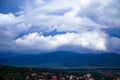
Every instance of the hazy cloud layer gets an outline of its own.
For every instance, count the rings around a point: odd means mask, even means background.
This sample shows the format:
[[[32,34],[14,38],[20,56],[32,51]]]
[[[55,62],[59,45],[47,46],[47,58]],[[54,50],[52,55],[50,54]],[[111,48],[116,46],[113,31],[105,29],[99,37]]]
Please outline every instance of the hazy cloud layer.
[[[14,51],[15,50],[20,50],[17,48],[21,47],[22,49],[30,50],[29,49],[47,50],[55,50],[62,46],[66,46],[67,45],[76,47],[80,48],[89,49],[92,51],[96,51],[115,52],[119,52],[120,50],[120,38],[115,36],[111,36],[102,29],[116,28],[120,29],[120,14],[119,16],[120,10],[120,1],[118,0],[24,0],[19,6],[21,10],[15,14],[11,13],[7,14],[0,14],[0,38],[1,36],[0,42],[0,46],[3,50],[7,48]],[[45,35],[47,32],[49,35]]]

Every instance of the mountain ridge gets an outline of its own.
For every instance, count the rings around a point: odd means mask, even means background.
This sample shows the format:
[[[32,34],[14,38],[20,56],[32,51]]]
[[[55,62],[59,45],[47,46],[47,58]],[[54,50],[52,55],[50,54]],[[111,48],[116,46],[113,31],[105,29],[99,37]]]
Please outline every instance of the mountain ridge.
[[[24,55],[9,57],[4,58],[0,58],[0,64],[6,65],[21,66],[25,66],[32,67],[30,66],[39,67],[67,67],[71,68],[76,67],[120,67],[120,54],[112,53],[96,54],[81,54],[73,52],[59,51],[55,51],[57,52],[53,52],[41,54],[34,54]]]

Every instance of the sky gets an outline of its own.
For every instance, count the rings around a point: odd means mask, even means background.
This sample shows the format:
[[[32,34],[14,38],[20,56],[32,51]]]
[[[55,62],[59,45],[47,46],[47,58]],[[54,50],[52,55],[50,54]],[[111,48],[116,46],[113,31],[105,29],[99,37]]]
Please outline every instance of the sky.
[[[37,53],[53,51],[70,51],[82,53],[119,53],[120,51],[120,0],[0,0],[0,53],[6,52],[23,53]]]

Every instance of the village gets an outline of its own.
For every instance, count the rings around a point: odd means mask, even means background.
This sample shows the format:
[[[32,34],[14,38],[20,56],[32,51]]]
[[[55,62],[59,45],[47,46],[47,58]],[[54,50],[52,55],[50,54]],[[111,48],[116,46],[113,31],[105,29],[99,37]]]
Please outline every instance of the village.
[[[29,75],[28,75],[24,78],[27,80],[120,80],[120,77],[97,77],[95,78],[92,74],[88,73],[83,75],[77,75],[73,74],[75,75],[71,74],[66,74],[62,73],[64,74],[58,73],[52,73],[48,72],[44,72],[41,74],[33,73]]]

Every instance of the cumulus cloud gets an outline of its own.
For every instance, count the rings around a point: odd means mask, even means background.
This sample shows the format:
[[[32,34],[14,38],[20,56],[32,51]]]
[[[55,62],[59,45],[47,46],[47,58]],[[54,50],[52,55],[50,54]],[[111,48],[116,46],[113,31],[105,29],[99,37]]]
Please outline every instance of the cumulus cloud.
[[[23,5],[20,5],[21,11],[20,11],[15,14],[10,13],[8,14],[0,14],[0,33],[1,31],[0,37],[2,37],[1,42],[2,44],[6,44],[5,39],[16,47],[17,46],[22,46],[22,47],[27,49],[31,48],[33,49],[48,50],[52,50],[56,49],[61,46],[67,45],[72,46],[82,47],[88,49],[96,51],[109,51],[111,52],[116,50],[119,51],[119,40],[120,38],[116,37],[112,37],[104,31],[103,30],[103,29],[116,28],[120,28],[120,14],[119,16],[120,10],[120,5],[119,7],[120,1],[118,0],[24,0],[24,3],[20,3]],[[49,35],[45,35],[47,32]],[[53,35],[49,34],[50,33],[55,34]],[[53,32],[55,31],[56,33]],[[58,33],[63,33],[61,34]]]
[[[4,49],[2,48],[6,48],[10,47],[11,43],[13,42],[14,34],[12,31],[11,25],[12,27],[14,23],[15,24],[17,20],[16,19],[14,15],[12,14],[0,14],[0,50]]]
[[[0,19],[1,17],[0,22],[0,26],[7,24],[7,25],[11,24],[10,25],[15,23],[16,21],[16,19],[14,15],[12,14],[5,14],[7,15],[3,14],[0,14]]]
[[[18,17],[11,13],[7,14],[4,14],[0,13],[0,51],[7,51],[9,49],[10,50],[14,50],[13,47],[14,49],[15,45],[14,41],[15,39],[19,34],[20,33],[26,30],[28,30],[26,29],[30,26],[22,22],[24,21],[22,17],[21,19],[21,16],[18,16]]]
[[[56,0],[58,1],[52,0],[47,0],[49,1],[41,0],[36,0],[35,2],[31,1],[31,4],[29,1],[29,6],[28,4],[23,11],[23,13],[27,14],[25,16],[26,21],[34,26],[41,27],[38,29],[44,28],[45,31],[51,28],[53,28],[57,30],[58,31],[81,31],[98,28],[102,28],[117,27],[120,25],[119,5],[119,1],[117,0],[107,0],[103,1],[99,0],[75,0],[77,1],[71,0],[72,1],[66,0]],[[32,7],[31,5],[32,3]],[[64,26],[64,30],[63,28]],[[39,4],[36,4],[37,3]]]
[[[18,44],[25,47],[40,49],[48,50],[55,49],[61,46],[67,45],[74,46],[80,46],[91,49],[96,50],[101,50],[105,51],[106,49],[106,35],[104,33],[100,33],[96,31],[92,31],[90,32],[85,32],[80,34],[78,33],[70,33],[60,34],[53,36],[45,36],[38,33],[31,33],[22,37],[17,39],[16,42]]]
[[[39,27],[40,31],[41,29],[45,31],[47,30],[51,30],[51,27],[53,31],[55,29],[60,32],[65,31],[77,31],[77,32],[91,29],[100,27],[101,25],[98,24],[94,22],[87,17],[78,17],[76,16],[80,10],[80,7],[87,5],[90,2],[88,1],[84,3],[83,1],[76,0],[78,1],[71,0],[73,1],[65,0],[67,1],[61,0],[56,1],[52,0],[48,1],[48,2],[43,0],[42,3],[44,2],[44,4],[42,5],[36,6],[35,4],[31,7],[33,8],[28,8],[28,7],[22,11],[26,14],[25,17],[27,23],[31,23],[34,27]],[[78,5],[82,4],[81,5],[81,6]],[[29,4],[28,6],[30,6]]]

